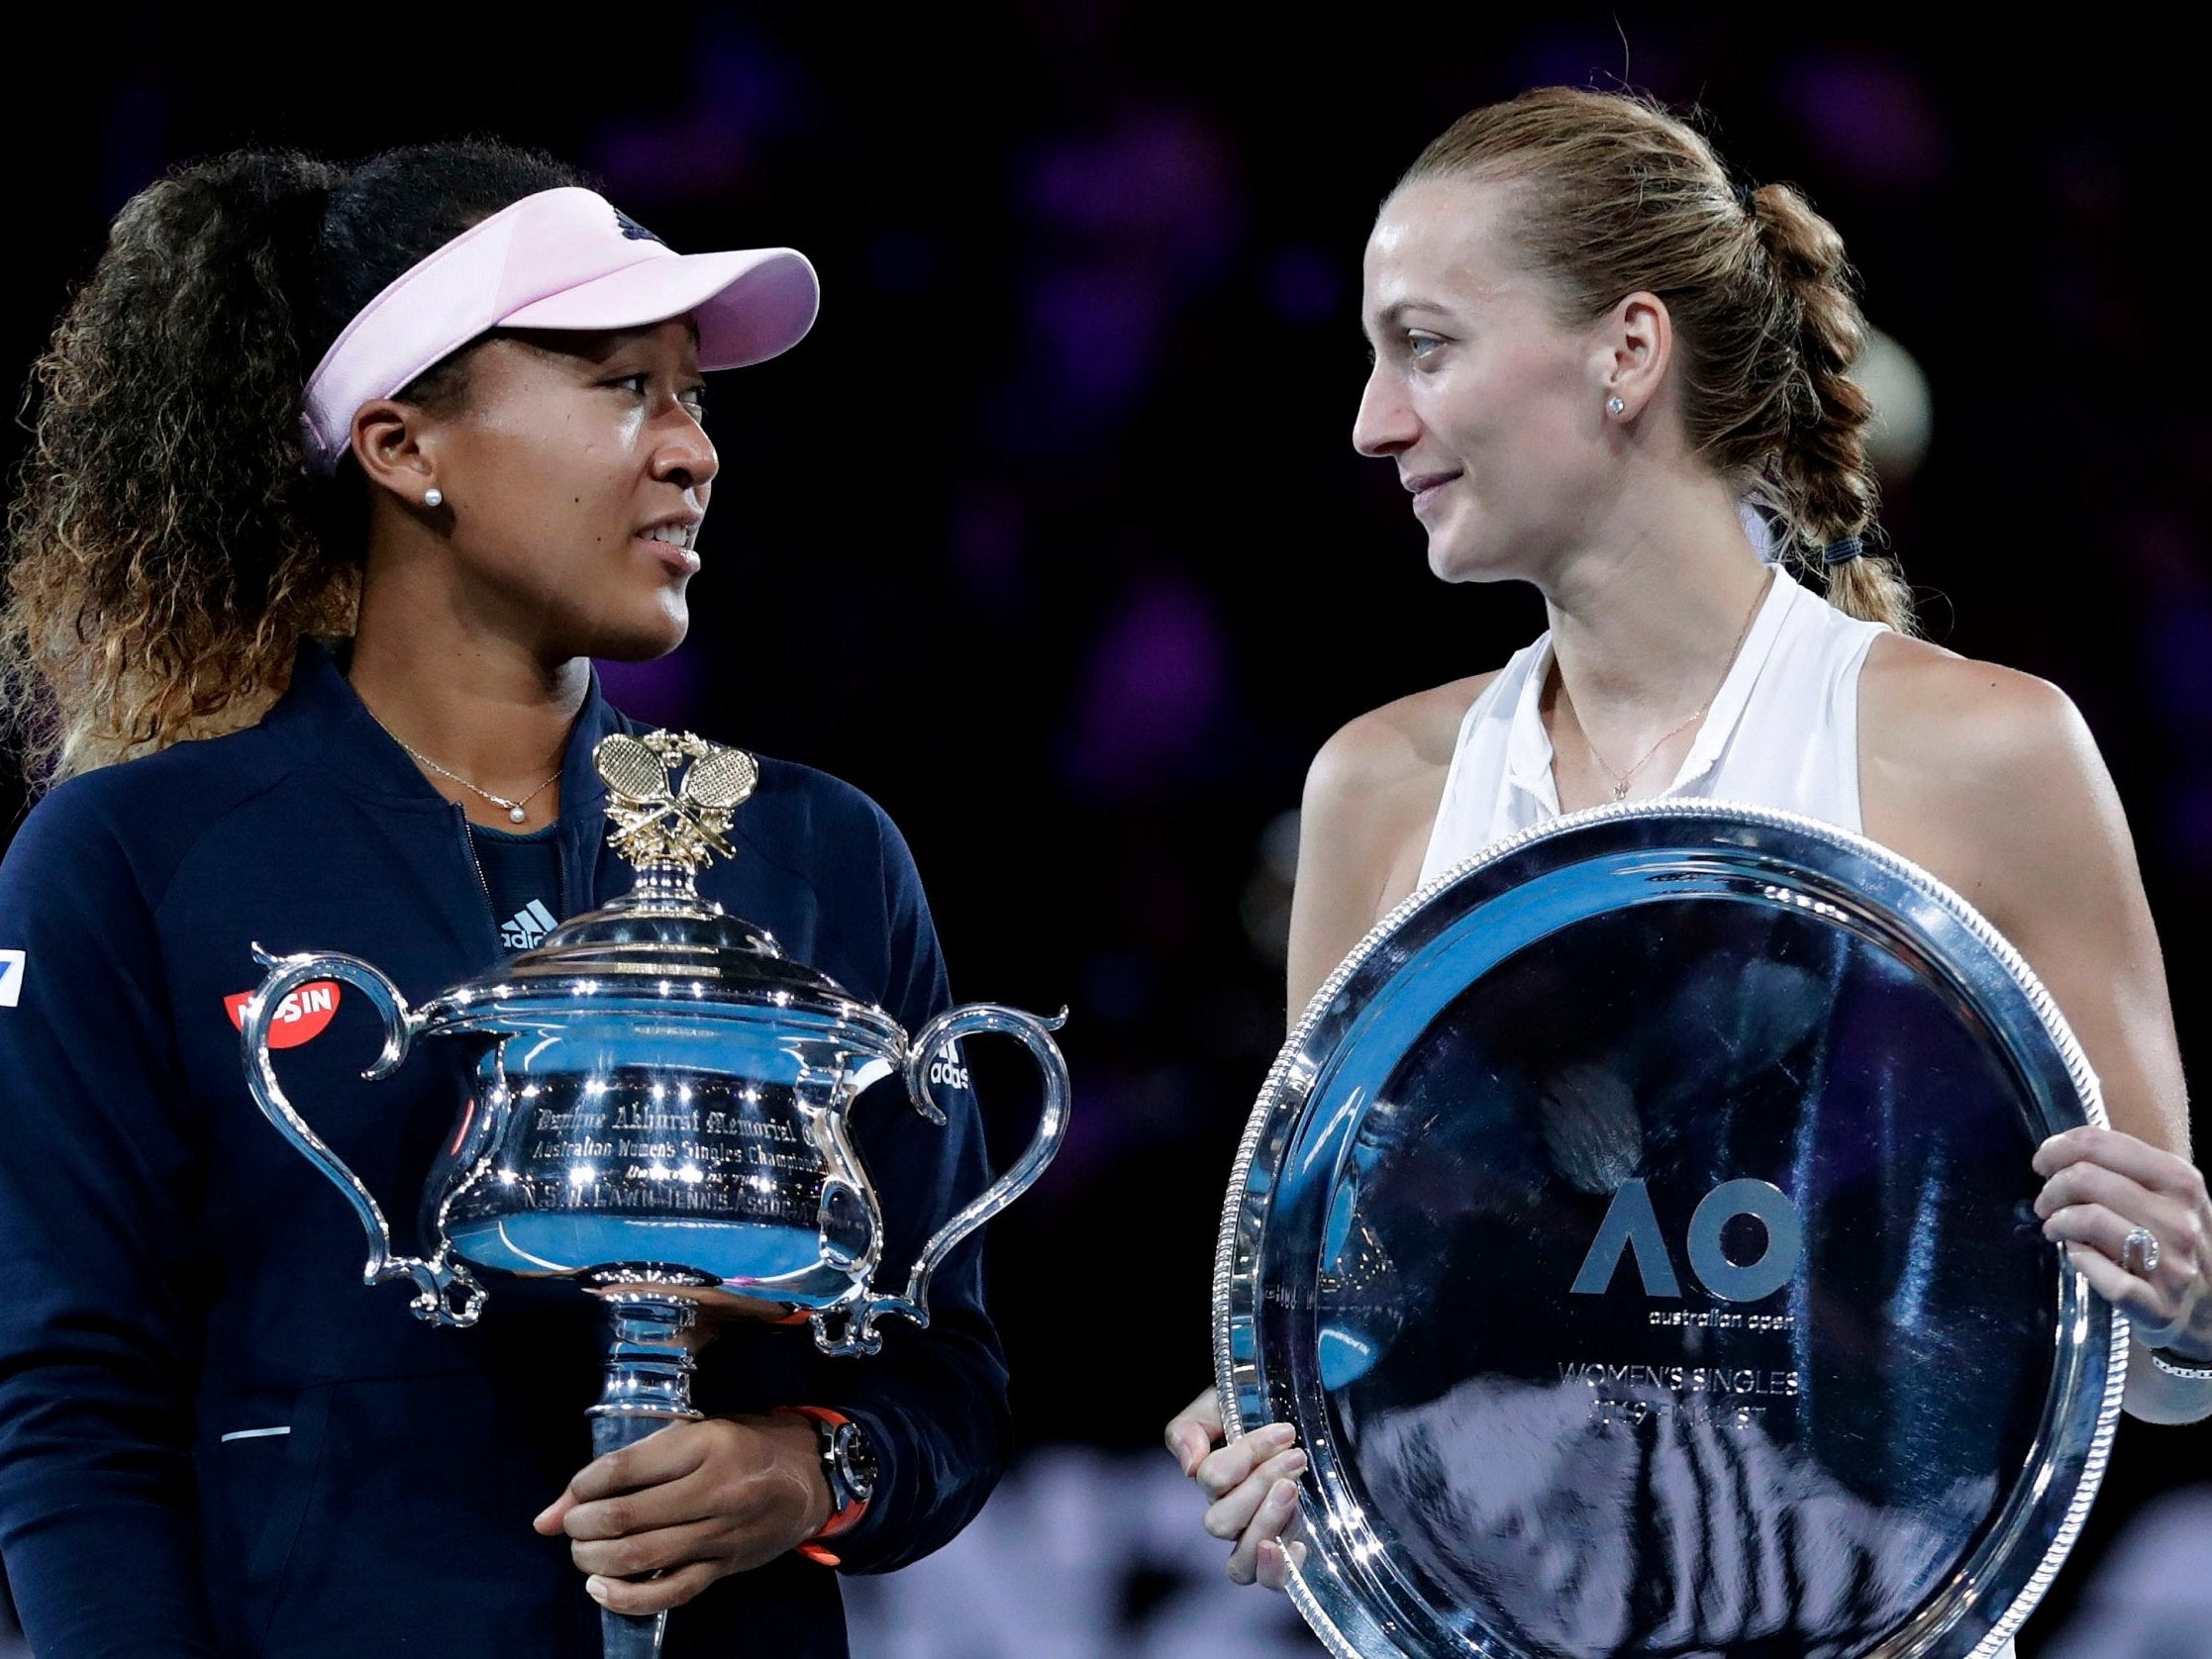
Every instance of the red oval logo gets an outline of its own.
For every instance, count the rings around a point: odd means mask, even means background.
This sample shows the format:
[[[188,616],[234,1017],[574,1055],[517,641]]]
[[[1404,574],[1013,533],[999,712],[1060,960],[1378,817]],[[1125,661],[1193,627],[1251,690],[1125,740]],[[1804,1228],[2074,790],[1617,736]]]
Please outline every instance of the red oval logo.
[[[332,1021],[342,992],[339,982],[326,980],[306,983],[287,995],[279,1005],[269,1025],[269,1041],[272,1048],[298,1047],[321,1033]],[[225,1007],[234,1027],[243,1028],[244,1010],[254,994],[245,991],[225,998]]]

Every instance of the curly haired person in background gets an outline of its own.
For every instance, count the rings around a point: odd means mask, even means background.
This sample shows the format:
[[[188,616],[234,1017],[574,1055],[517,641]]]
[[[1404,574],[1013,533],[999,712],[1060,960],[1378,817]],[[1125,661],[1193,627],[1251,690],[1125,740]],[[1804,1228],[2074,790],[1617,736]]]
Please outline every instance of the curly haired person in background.
[[[2183,1080],[2159,948],[2120,803],[2081,717],[2054,686],[1914,638],[1908,591],[1874,536],[1875,486],[1860,442],[1871,409],[1849,373],[1864,338],[1840,236],[1789,186],[1740,187],[1704,140],[1657,106],[1630,96],[1553,88],[1471,112],[1430,145],[1383,204],[1365,250],[1363,321],[1374,358],[1353,434],[1357,449],[1395,464],[1444,581],[1530,581],[1544,594],[1551,630],[1503,667],[1406,698],[1354,720],[1324,745],[1307,779],[1287,972],[1293,1019],[1338,961],[1411,891],[1489,843],[1560,813],[1613,801],[1702,795],[1791,810],[1864,833],[1927,867],[1973,903],[2016,944],[2059,1003],[2098,1073],[2113,1126],[2057,1135],[2035,1154],[2046,1230],[2135,1326],[2126,1405],[2138,1416],[2170,1423],[2212,1414],[2212,1207],[2189,1155]],[[1168,1448],[1208,1497],[1207,1530],[1232,1544],[1230,1576],[1281,1587],[1305,1545],[1285,1540],[1305,1460],[1287,1424],[1268,1425],[1228,1444],[1210,1392],[1167,1425]]]
[[[0,1545],[30,1642],[43,1659],[312,1654],[597,1655],[600,1608],[640,1615],[684,1603],[667,1653],[844,1655],[836,1573],[890,1569],[942,1545],[979,1509],[1011,1451],[1004,1367],[971,1249],[941,1271],[933,1321],[863,1365],[823,1358],[804,1329],[728,1327],[699,1356],[706,1416],[593,1462],[582,1413],[596,1386],[602,1318],[570,1286],[517,1286],[461,1340],[409,1317],[404,1297],[362,1290],[354,1224],[253,1109],[240,1060],[235,1005],[259,977],[249,948],[347,950],[379,963],[414,1001],[480,972],[513,947],[501,919],[584,912],[631,884],[604,841],[595,742],[633,726],[602,699],[589,658],[648,659],[680,643],[718,456],[701,424],[702,371],[754,363],[796,344],[816,314],[814,270],[789,248],[678,256],[549,158],[481,142],[393,151],[349,168],[287,153],[239,153],[183,169],[131,201],[38,368],[35,437],[10,522],[0,708],[48,788],[0,865]],[[765,759],[734,859],[702,874],[702,889],[910,1026],[951,1002],[936,933],[904,840],[871,801],[824,773]],[[387,1203],[421,1185],[452,1107],[430,1062],[367,1087],[368,1010],[341,997],[328,1027],[284,1056],[319,1131]],[[898,1260],[982,1183],[975,1105],[953,1088],[950,1128],[856,1102],[855,1131],[879,1179]]]

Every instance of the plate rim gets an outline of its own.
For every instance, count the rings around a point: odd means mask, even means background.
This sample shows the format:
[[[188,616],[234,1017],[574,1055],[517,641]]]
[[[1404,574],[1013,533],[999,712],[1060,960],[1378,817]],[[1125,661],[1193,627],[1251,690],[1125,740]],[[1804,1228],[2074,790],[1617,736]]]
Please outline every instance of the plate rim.
[[[1915,887],[1988,952],[2026,996],[2030,1008],[2056,1046],[2091,1126],[2109,1127],[2098,1080],[2058,1004],[2015,946],[1962,895],[1923,866],[1858,831],[1783,809],[1724,799],[1671,797],[1601,805],[1551,819],[1488,844],[1419,886],[1372,927],[1317,988],[1269,1067],[1239,1141],[1217,1238],[1213,1280],[1214,1389],[1228,1444],[1248,1431],[1239,1412],[1236,1373],[1238,1254],[1254,1161],[1294,1075],[1303,1067],[1308,1086],[1322,1069],[1306,1049],[1347,984],[1437,898],[1469,876],[1542,842],[1620,820],[1714,819],[1799,833],[1860,857]],[[2076,1299],[2108,1318],[2106,1369],[2097,1421],[2064,1515],[2034,1569],[1965,1659],[1993,1659],[2032,1613],[2078,1537],[2109,1461],[2126,1383],[2132,1328],[2129,1320],[2092,1292],[2078,1268],[2073,1270]],[[1291,1601],[1334,1659],[1427,1659],[1394,1641],[1385,1649],[1356,1647],[1296,1567],[1286,1585]],[[1924,1652],[1952,1622],[1948,1620],[1922,1642],[1886,1640],[1872,1652],[1902,1656]],[[1300,1512],[1306,1513],[1312,1497],[1300,1481]]]

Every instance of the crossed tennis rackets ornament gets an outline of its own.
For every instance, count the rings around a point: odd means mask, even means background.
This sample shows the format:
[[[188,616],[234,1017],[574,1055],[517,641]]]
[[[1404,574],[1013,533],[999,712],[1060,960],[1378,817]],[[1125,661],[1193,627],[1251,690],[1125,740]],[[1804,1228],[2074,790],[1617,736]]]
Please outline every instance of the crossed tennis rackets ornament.
[[[635,866],[676,865],[695,873],[716,856],[733,857],[734,849],[725,837],[735,812],[757,788],[759,765],[751,753],[706,741],[692,733],[657,731],[639,736],[616,734],[601,741],[594,752],[594,765],[609,791],[610,844]],[[671,784],[671,771],[681,766],[680,782]]]

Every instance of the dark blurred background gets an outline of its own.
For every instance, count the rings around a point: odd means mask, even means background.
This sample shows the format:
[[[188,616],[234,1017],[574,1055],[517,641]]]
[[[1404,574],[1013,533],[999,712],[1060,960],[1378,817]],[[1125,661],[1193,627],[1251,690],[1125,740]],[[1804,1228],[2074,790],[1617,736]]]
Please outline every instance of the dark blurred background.
[[[552,148],[679,248],[793,243],[824,274],[822,322],[788,358],[721,380],[711,423],[724,458],[687,645],[668,662],[606,674],[631,712],[837,771],[879,798],[913,841],[962,995],[1074,1012],[1064,1039],[1078,1088],[1071,1143],[1033,1195],[994,1225],[995,1302],[1016,1369],[1025,1459],[977,1527],[947,1555],[854,1597],[860,1658],[1313,1653],[1280,1602],[1228,1593],[1157,1432],[1207,1377],[1212,1240],[1236,1138],[1284,1025],[1280,949],[1303,766],[1335,726],[1393,696],[1497,664],[1543,626],[1530,591],[1436,585],[1393,472],[1347,442],[1365,358],[1356,320],[1358,252],[1375,205],[1423,143],[1465,107],[1542,82],[1631,84],[1702,109],[1725,155],[1756,180],[1795,180],[1845,233],[1881,332],[1888,528],[1939,642],[2050,677],[2081,705],[2119,781],[2164,940],[2186,1059],[2202,1073],[2200,939],[2212,918],[2212,568],[2204,537],[2212,415],[2197,362],[2198,266],[2182,252],[2199,192],[2190,109],[2159,80],[2204,41],[2116,15],[2033,40],[1903,13],[1827,23],[1800,9],[1326,8],[1316,13],[1039,1],[945,8],[628,8],[565,24],[549,11],[271,14],[185,8],[18,23],[0,80],[16,197],[0,363],[17,385],[121,203],[176,161],[247,143],[338,153],[478,132]],[[2086,1536],[2022,1641],[2026,1656],[2211,1654],[2204,1430],[2128,1426]],[[1019,1083],[998,1090],[1003,1143],[1026,1135]]]

